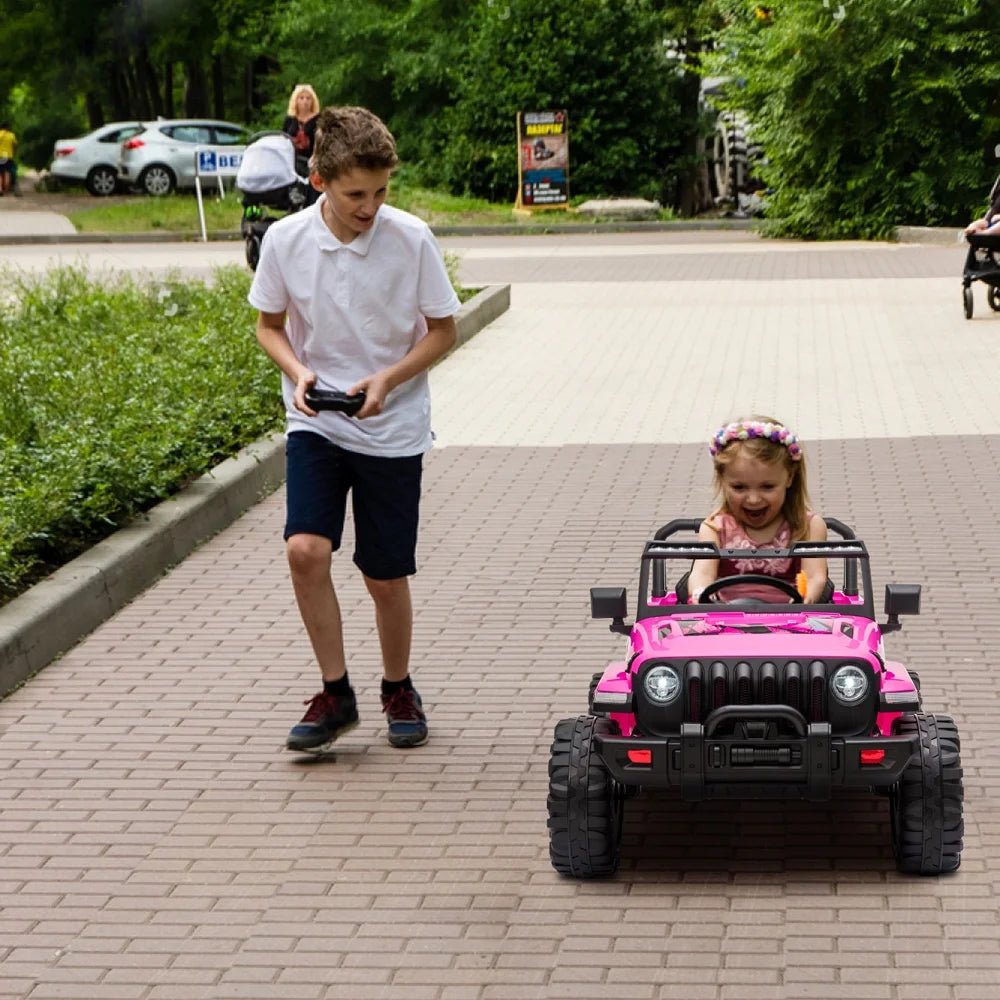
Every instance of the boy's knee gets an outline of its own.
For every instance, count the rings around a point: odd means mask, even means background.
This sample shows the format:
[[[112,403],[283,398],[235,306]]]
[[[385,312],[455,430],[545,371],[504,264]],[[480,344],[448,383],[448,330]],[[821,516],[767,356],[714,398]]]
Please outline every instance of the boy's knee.
[[[302,533],[291,535],[286,541],[286,553],[289,566],[293,575],[307,576],[318,573],[329,572],[332,550],[332,545],[329,539],[322,536]]]
[[[409,591],[408,577],[402,577],[391,579],[376,579],[365,575],[364,580],[370,595],[377,604],[382,603],[390,604],[406,597]]]

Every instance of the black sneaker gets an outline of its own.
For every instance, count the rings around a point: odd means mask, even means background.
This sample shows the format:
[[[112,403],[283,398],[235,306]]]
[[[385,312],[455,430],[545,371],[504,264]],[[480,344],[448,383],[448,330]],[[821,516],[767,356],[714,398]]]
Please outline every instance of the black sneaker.
[[[411,687],[398,690],[388,697],[382,696],[382,708],[387,717],[388,728],[387,741],[394,747],[402,748],[420,746],[428,740],[428,728],[420,697]]]
[[[319,750],[359,724],[359,719],[356,698],[353,692],[345,696],[337,696],[321,691],[305,704],[309,706],[302,720],[290,730],[286,743],[286,749],[300,751]]]

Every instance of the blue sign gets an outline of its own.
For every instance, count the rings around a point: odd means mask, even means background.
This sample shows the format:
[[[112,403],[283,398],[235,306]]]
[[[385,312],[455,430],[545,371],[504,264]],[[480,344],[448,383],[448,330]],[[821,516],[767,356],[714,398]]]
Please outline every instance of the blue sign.
[[[197,173],[202,175],[218,173],[236,175],[242,159],[242,152],[225,152],[209,150],[199,150],[197,154]]]

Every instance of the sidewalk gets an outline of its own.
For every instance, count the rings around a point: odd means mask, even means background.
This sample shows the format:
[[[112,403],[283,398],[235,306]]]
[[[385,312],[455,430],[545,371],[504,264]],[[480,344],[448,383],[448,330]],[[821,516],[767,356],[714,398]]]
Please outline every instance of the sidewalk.
[[[1000,542],[995,469],[1000,455],[1000,319],[983,306],[966,322],[959,304],[961,249],[914,246],[771,246],[741,234],[652,235],[593,239],[444,241],[462,256],[462,274],[479,281],[515,280],[509,310],[432,374],[438,445],[426,461],[413,668],[433,729],[427,747],[401,753],[386,746],[377,693],[378,652],[369,601],[346,552],[334,566],[363,720],[329,759],[305,762],[282,751],[282,739],[317,682],[283,564],[281,491],[262,501],[0,705],[0,999],[13,1000],[798,1000],[993,1000],[999,947],[999,694],[990,672],[1000,653],[992,552]],[[818,508],[855,526],[871,549],[877,595],[888,580],[924,584],[923,613],[887,639],[888,653],[920,671],[926,707],[957,718],[965,767],[966,837],[962,871],[945,879],[903,879],[892,866],[886,800],[855,792],[827,803],[699,802],[643,794],[627,803],[621,869],[616,878],[582,884],[557,877],[548,863],[545,800],[553,723],[585,710],[590,674],[622,654],[622,639],[588,618],[590,585],[635,586],[643,540],[670,517],[706,513],[711,502],[706,437],[725,418],[747,410],[770,412],[793,425],[808,445],[810,488]]]
[[[39,211],[24,211],[8,210],[0,213],[0,241],[20,239],[62,237],[76,234],[76,230],[68,218],[55,212]]]

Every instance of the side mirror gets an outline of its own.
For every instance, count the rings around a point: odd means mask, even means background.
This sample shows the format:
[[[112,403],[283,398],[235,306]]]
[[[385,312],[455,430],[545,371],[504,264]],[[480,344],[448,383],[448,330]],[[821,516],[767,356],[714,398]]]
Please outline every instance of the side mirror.
[[[887,616],[887,622],[881,626],[881,631],[885,633],[900,630],[902,626],[899,620],[899,615],[916,615],[920,613],[921,586],[908,584],[887,584],[885,590],[885,612]]]
[[[632,629],[623,622],[627,611],[627,593],[625,587],[594,587],[590,589],[591,605],[591,616],[595,619],[612,619],[611,631],[629,635]]]
[[[994,153],[995,151],[995,155],[999,160],[1000,158],[1000,144],[998,144],[995,148]]]

